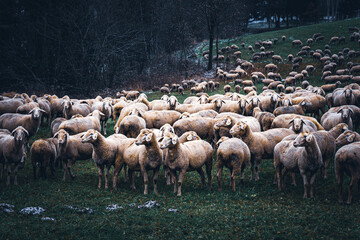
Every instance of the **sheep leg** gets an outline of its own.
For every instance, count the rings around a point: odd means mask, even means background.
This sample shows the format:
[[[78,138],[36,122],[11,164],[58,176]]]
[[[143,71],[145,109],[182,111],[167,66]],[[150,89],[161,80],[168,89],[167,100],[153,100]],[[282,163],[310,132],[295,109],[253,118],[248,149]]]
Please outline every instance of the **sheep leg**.
[[[316,176],[316,172],[314,172],[310,177],[310,198],[313,198],[314,197],[313,186]]]
[[[97,165],[98,169],[99,177],[98,189],[101,189],[102,183],[102,179],[104,166],[102,165]]]
[[[337,177],[338,189],[338,202],[341,206],[343,203],[342,193],[343,191],[343,181],[344,171],[338,171],[337,169],[336,173]]]
[[[62,181],[64,181],[65,183],[66,179],[67,165],[67,161],[62,160],[64,161],[62,161],[63,166],[64,174],[63,172],[63,177]]]
[[[181,192],[182,182],[184,178],[185,172],[186,174],[186,169],[182,169],[180,172],[179,176],[178,185],[178,191],[177,196],[181,196],[182,194]]]
[[[236,190],[235,183],[235,179],[236,175],[240,172],[240,168],[236,167],[232,169],[231,172],[231,183],[232,191],[235,192]]]
[[[255,161],[255,165],[256,179],[254,180],[258,181],[259,179],[259,166],[261,162],[261,157],[260,159],[256,159]]]
[[[174,193],[177,193],[177,183],[178,185],[177,179],[177,175],[176,170],[172,170],[168,169],[170,170],[171,178],[173,179],[174,187]]]
[[[287,173],[287,169],[285,168],[283,168],[281,174],[281,181],[280,179],[281,183],[281,190],[285,190],[286,186],[285,177]]]
[[[246,167],[246,165],[244,162],[241,167],[241,175],[240,180],[241,178],[241,184],[244,184],[244,180],[245,178],[244,174],[245,172],[244,171]]]
[[[307,193],[308,183],[309,185],[307,177],[304,171],[300,171],[300,173],[303,179],[304,187],[304,193],[303,198],[307,198],[308,197]]]
[[[136,189],[134,182],[134,180],[135,176],[134,171],[129,169],[129,171],[128,169],[129,178],[131,182],[130,188],[134,190]]]
[[[113,189],[117,190],[117,182],[118,176],[123,166],[125,166],[122,161],[121,163],[120,160],[116,159],[115,162],[115,164],[113,174]]]
[[[218,165],[217,168],[217,173],[218,189],[220,191],[222,191],[222,180],[221,182],[222,175],[223,167],[222,165]]]
[[[254,174],[254,159],[251,159],[250,163],[251,171],[251,180],[254,180],[255,179]]]
[[[55,169],[55,163],[56,162],[52,161],[50,166],[51,168],[51,176],[54,177]]]
[[[124,164],[124,182],[126,183],[129,179],[127,168],[127,166],[128,165]]]
[[[144,182],[144,195],[147,195],[148,193],[148,186],[149,182],[148,178],[148,174],[145,168],[142,165],[141,170],[141,172],[143,176]]]
[[[206,163],[206,170],[208,182],[208,188],[210,191],[212,187],[211,184],[212,178],[211,174],[212,166],[212,158],[210,158]]]
[[[202,168],[198,168],[196,171],[198,172],[201,178],[201,187],[204,188],[205,186],[205,179],[204,172]]]
[[[298,186],[296,184],[295,173],[296,172],[291,172],[292,185],[294,186]]]
[[[355,178],[354,173],[352,173],[352,177],[348,188],[348,198],[346,204],[351,204],[352,198],[353,187],[356,181],[356,176]]]
[[[157,182],[158,179],[159,171],[160,168],[157,168],[153,170],[153,180],[154,190],[154,194],[158,195],[157,184],[158,180]]]
[[[33,177],[35,181],[36,179],[36,164],[33,164]]]
[[[105,173],[105,189],[108,189],[108,179],[109,171],[111,167],[111,165],[107,165],[109,166],[106,166]]]
[[[170,172],[169,168],[164,166],[164,172],[166,180],[166,185],[169,185],[174,182],[172,181]]]
[[[282,166],[278,165],[277,164],[276,169],[275,177],[274,181],[277,181],[278,189],[280,192],[281,188],[281,180],[282,176],[281,171],[282,173],[281,168],[281,167]]]
[[[16,165],[14,169],[14,185],[18,185],[17,178],[17,176],[18,170],[21,164],[21,162],[17,164]]]
[[[11,164],[7,163],[6,162],[7,176],[7,181],[6,185],[9,185],[10,183],[11,168]]]
[[[67,168],[72,179],[74,179],[76,177],[72,172],[71,168],[73,164],[74,164],[76,160],[74,159],[73,159],[68,163]]]
[[[101,122],[103,123],[102,124],[104,135],[107,135],[106,130],[106,125],[107,125],[105,120]]]
[[[46,166],[47,165],[43,164],[41,166],[42,175],[44,179],[47,179],[46,170]]]

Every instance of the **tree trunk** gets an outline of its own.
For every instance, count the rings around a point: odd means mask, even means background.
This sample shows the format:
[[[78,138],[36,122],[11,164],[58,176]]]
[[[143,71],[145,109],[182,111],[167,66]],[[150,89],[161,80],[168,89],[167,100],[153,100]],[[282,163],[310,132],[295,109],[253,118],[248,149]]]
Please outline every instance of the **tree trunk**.
[[[212,32],[210,30],[209,37],[209,54],[208,65],[207,70],[211,70],[212,69],[212,65],[213,51],[213,42],[214,38],[213,29]]]

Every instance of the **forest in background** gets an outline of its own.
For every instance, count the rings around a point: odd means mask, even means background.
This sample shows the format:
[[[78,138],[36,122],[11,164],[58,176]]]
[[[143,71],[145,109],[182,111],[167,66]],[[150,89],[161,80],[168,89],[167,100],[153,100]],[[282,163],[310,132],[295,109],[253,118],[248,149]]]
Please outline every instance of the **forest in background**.
[[[254,0],[123,0],[82,0],[76,1],[64,0],[60,1],[48,0],[31,1],[27,0],[3,0],[0,4],[0,53],[0,71],[1,91],[24,91],[32,93],[81,94],[91,94],[100,89],[147,89],[167,83],[181,80],[206,69],[188,58],[193,54],[193,46],[207,39],[212,44],[216,39],[233,38],[254,31],[249,26],[252,21],[267,19],[270,27],[280,28],[282,23],[286,23],[286,27],[296,26],[324,21],[331,21],[354,17],[359,13],[359,6],[356,0],[270,0],[266,1]],[[207,69],[213,68],[210,57]]]

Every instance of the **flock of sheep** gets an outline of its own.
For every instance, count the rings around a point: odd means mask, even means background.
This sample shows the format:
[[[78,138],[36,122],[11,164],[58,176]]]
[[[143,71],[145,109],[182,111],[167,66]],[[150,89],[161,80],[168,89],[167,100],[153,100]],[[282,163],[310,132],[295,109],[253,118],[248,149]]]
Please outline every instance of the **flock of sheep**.
[[[184,80],[179,84],[167,85],[158,90],[166,94],[159,100],[149,101],[146,94],[135,91],[119,91],[114,98],[71,99],[67,96],[60,98],[55,95],[33,96],[11,92],[2,94],[0,104],[0,161],[3,165],[2,172],[7,171],[7,184],[10,184],[11,165],[14,164],[14,184],[17,184],[17,172],[25,165],[29,138],[36,135],[41,123],[45,120],[51,129],[52,138],[36,140],[31,146],[30,155],[35,180],[39,169],[39,175],[46,178],[46,167],[54,174],[56,164],[63,164],[63,182],[68,174],[74,178],[71,166],[78,160],[93,159],[98,168],[99,176],[98,188],[102,187],[103,174],[105,179],[105,189],[109,186],[108,176],[113,165],[113,189],[117,188],[118,175],[124,168],[125,180],[130,179],[131,188],[135,189],[134,172],[140,172],[144,182],[144,194],[148,194],[149,171],[153,171],[154,194],[158,193],[157,186],[159,171],[162,166],[168,185],[173,184],[175,193],[181,197],[184,177],[187,171],[197,171],[201,178],[201,185],[205,186],[204,164],[207,177],[207,186],[211,189],[213,156],[215,151],[218,187],[222,189],[222,171],[224,166],[231,171],[231,188],[235,192],[235,178],[239,173],[243,182],[245,168],[250,164],[252,180],[260,179],[260,165],[262,159],[274,159],[274,182],[280,190],[285,188],[286,174],[290,173],[292,184],[296,185],[295,174],[300,172],[304,186],[304,197],[314,197],[313,185],[318,171],[326,178],[326,172],[330,162],[335,156],[335,170],[339,188],[339,203],[342,203],[342,185],[344,172],[351,177],[347,202],[351,203],[353,185],[360,180],[360,136],[356,131],[360,122],[360,75],[360,64],[356,63],[356,58],[360,56],[360,52],[345,47],[340,53],[332,53],[328,44],[324,49],[311,50],[312,42],[324,41],[322,34],[314,34],[301,49],[295,57],[290,54],[287,58],[293,69],[284,80],[278,72],[277,63],[284,61],[282,57],[266,50],[278,43],[277,39],[256,42],[255,47],[261,50],[257,53],[252,46],[247,47],[253,54],[253,62],[263,58],[271,58],[273,62],[257,69],[256,64],[241,59],[240,47],[234,45],[223,48],[216,57],[223,61],[229,61],[234,57],[235,67],[226,71],[218,67],[213,79]],[[322,79],[326,84],[320,87],[312,86],[307,80],[316,67],[309,65],[300,71],[300,64],[305,56],[310,56],[323,67]],[[173,90],[183,94],[188,88],[193,95],[181,102],[174,96],[169,96]],[[115,122],[114,133],[105,138],[107,122],[110,118]],[[211,92],[220,86],[220,81],[225,81],[224,94],[209,95],[205,92]],[[353,27],[350,40],[360,41],[359,29]],[[343,44],[346,37],[331,37],[329,44]],[[256,83],[263,83],[262,93],[257,94]],[[304,45],[300,40],[293,40],[293,48]],[[203,56],[207,59],[208,53],[204,52]],[[296,88],[296,82],[303,86]],[[339,89],[340,84],[347,85]],[[282,41],[287,42],[284,35]]]

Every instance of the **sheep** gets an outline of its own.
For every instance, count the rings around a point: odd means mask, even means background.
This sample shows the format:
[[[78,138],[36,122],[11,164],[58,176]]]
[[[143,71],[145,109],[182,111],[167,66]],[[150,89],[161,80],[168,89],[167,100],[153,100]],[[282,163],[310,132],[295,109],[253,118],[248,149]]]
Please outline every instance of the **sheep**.
[[[263,112],[259,107],[255,107],[253,110],[253,116],[257,119],[261,126],[262,131],[265,131],[270,129],[271,127],[271,125],[275,117],[274,114],[267,112]]]
[[[63,108],[62,113],[63,113],[63,117],[69,119],[74,115],[76,114],[80,114],[83,116],[87,116],[91,111],[91,107],[87,104],[74,103],[73,101],[65,100],[62,103]]]
[[[186,132],[189,131],[195,131],[202,139],[206,139],[209,143],[212,143],[212,140],[214,136],[214,128],[213,128],[216,121],[215,119],[209,118],[184,118],[186,119],[181,119],[175,122],[173,125],[174,130],[176,135],[180,136]]]
[[[304,44],[299,40],[293,40],[292,43],[293,48],[295,46],[301,46]]]
[[[35,107],[27,114],[7,113],[0,116],[0,128],[9,129],[7,130],[12,131],[19,126],[21,126],[25,128],[29,134],[30,137],[35,135],[37,132],[40,126],[42,113],[45,112],[45,111],[37,107]]]
[[[277,116],[281,115],[282,114],[292,114],[305,115],[305,112],[302,103],[303,103],[302,101],[299,105],[285,106],[277,107],[273,112],[274,115]]]
[[[304,198],[308,198],[308,186],[310,181],[310,197],[313,198],[314,194],[313,189],[313,183],[314,183],[317,170],[323,165],[322,155],[315,136],[313,134],[304,132],[299,134],[294,141],[288,140],[282,141],[274,147],[274,166],[276,170],[276,176],[278,184],[278,190],[285,190],[285,176],[286,172],[294,172],[299,170],[304,182]],[[307,173],[310,173],[309,183],[308,181]]]
[[[136,108],[140,110],[138,111],[148,111],[149,109],[149,108],[146,104],[142,103],[135,103],[130,105],[129,105],[125,107],[122,109],[119,117],[117,121],[120,122],[121,122],[124,117],[128,115],[129,115],[129,114],[132,110]]]
[[[104,116],[101,116],[100,121],[101,127],[105,136],[107,133],[106,131],[108,119],[112,116],[112,106],[110,102],[108,101],[104,101],[102,102],[96,102],[92,105],[91,110],[92,113],[94,110],[98,110],[104,114]],[[83,116],[85,116],[84,114]]]
[[[129,138],[136,138],[139,134],[141,130],[146,128],[146,121],[142,118],[137,115],[138,113],[139,115],[138,109],[133,109],[133,110],[129,115],[129,116],[124,117],[122,121],[119,123],[118,121],[114,127],[114,131],[116,134],[120,133],[128,137]]]
[[[351,74],[358,73],[360,72],[360,65],[355,65],[357,66],[352,66],[350,70],[350,72]]]
[[[5,133],[0,135],[0,163],[2,163],[7,171],[7,180],[6,184],[9,185],[10,183],[11,166],[12,162],[15,166],[14,169],[14,185],[18,185],[17,179],[17,175],[18,169],[23,167],[25,163],[26,155],[26,143],[28,142],[29,134],[27,130],[23,126],[18,126],[9,134]]]
[[[182,114],[179,119],[182,119],[190,117],[193,118],[205,117],[208,118],[214,118],[219,114],[216,111],[212,110],[203,110],[201,111],[200,111],[196,113],[191,114],[186,112],[182,113]]]
[[[123,90],[122,93],[126,98],[127,99],[133,100],[139,97],[140,94],[139,91],[127,91]]]
[[[241,172],[241,181],[243,184],[244,178],[244,171],[247,165],[249,164],[251,156],[250,151],[247,145],[240,139],[234,138],[222,137],[217,143],[218,146],[216,163],[217,171],[218,190],[222,192],[222,185],[221,181],[223,166],[229,168],[231,176],[231,187],[233,192],[235,192],[235,176]]]
[[[26,114],[30,112],[33,108],[37,107],[40,108],[38,103],[34,102],[28,102],[30,103],[26,103],[20,106],[16,109],[16,113]]]
[[[37,166],[39,166],[39,176],[41,177],[47,178],[46,172],[46,168],[49,166],[51,171],[51,175],[54,176],[55,168],[55,162],[57,159],[59,155],[59,153],[57,141],[52,138],[47,138],[49,139],[39,139],[34,142],[31,147],[30,152],[30,157],[33,168],[33,177],[35,181],[36,179]]]
[[[146,111],[146,112],[139,110],[139,116],[143,118],[145,120],[147,129],[148,128],[161,128],[164,124],[168,123],[172,125],[175,122],[179,119],[181,115],[178,111],[170,110],[157,111],[155,110]],[[201,106],[203,105],[199,105],[197,106]]]
[[[278,68],[277,65],[276,65],[272,63],[265,65],[265,71],[267,72],[271,71],[272,72],[276,72]]]
[[[190,131],[183,133],[179,138],[179,142],[182,143],[189,141],[197,140],[201,140],[201,139],[195,131]]]
[[[229,133],[234,137],[238,137],[242,139],[248,146],[250,150],[251,154],[251,171],[252,179],[259,180],[259,167],[262,158],[271,158],[273,155],[273,150],[275,145],[279,142],[285,137],[289,135],[295,133],[289,129],[270,129],[266,131],[262,132],[252,132],[248,124],[242,121],[238,121],[230,130]],[[256,178],[254,175],[254,166],[255,170]]]
[[[37,98],[33,100],[36,101],[39,105],[40,108],[46,112],[43,113],[43,117],[42,121],[43,123],[45,118],[46,118],[49,126],[51,122],[51,105],[49,101],[43,97],[37,97]]]
[[[262,111],[273,112],[274,110],[278,105],[280,101],[280,97],[278,94],[274,93],[271,93],[265,96],[260,98],[259,106]]]
[[[178,105],[178,101],[176,97],[175,96],[171,96],[166,100],[155,100],[149,103],[149,110],[175,110],[176,106]]]
[[[315,118],[307,116],[303,116],[295,114],[281,114],[283,115],[276,116],[271,126],[271,128],[286,128],[288,127],[290,122],[294,117],[298,116],[305,120],[305,119],[310,121],[314,123],[318,131],[319,130],[324,130],[324,128],[322,126]]]
[[[165,159],[164,165],[170,169],[171,176],[174,180],[174,193],[178,192],[177,193],[177,197],[182,195],[181,188],[185,173],[188,171],[196,170],[200,174],[202,186],[204,186],[205,180],[204,174],[202,168],[203,164],[206,166],[206,170],[208,181],[208,188],[211,189],[211,180],[212,160],[213,150],[210,144],[202,140],[198,140],[181,143],[178,140],[178,136],[172,133],[167,133],[161,140],[160,147],[162,149],[168,149],[168,153]],[[177,170],[180,171],[179,180],[177,180],[176,173]]]
[[[225,85],[224,88],[224,92],[226,93],[231,91],[231,86],[229,85]]]
[[[194,105],[190,104],[181,104],[177,106],[175,110],[181,113],[185,112],[194,113],[198,112],[202,110],[213,110],[219,112],[219,111],[221,108],[221,107],[223,103],[224,105],[225,101],[219,98],[215,98],[211,103],[205,104]]]
[[[359,188],[360,170],[360,158],[358,157],[360,154],[360,143],[358,142],[343,146],[337,152],[335,156],[335,172],[338,185],[338,200],[339,204],[343,204],[342,191],[343,180],[344,172],[351,177],[351,180],[349,186],[347,204],[351,204],[352,198],[353,187],[356,182]]]
[[[360,140],[360,134],[354,131],[348,130],[346,130],[336,138],[336,147],[339,148],[351,143],[355,142],[359,142]]]
[[[272,58],[273,62],[274,61],[282,62],[283,60],[281,56],[279,55],[273,55]]]
[[[59,117],[61,118],[58,118],[54,119],[51,123],[51,134],[52,136],[58,131],[59,127],[62,122],[67,121],[67,119],[65,118]]]
[[[245,99],[241,99],[237,101],[226,101],[226,103],[222,105],[219,111],[219,113],[230,112],[238,113],[240,114],[244,114],[246,104],[246,100]]]
[[[81,137],[86,133],[81,133],[74,135],[70,136],[69,133],[62,129],[54,134],[53,138],[57,140],[59,154],[59,158],[63,165],[64,172],[62,181],[66,181],[66,174],[68,171],[72,179],[76,178],[75,177],[71,170],[72,165],[78,160],[86,160],[91,158],[93,149],[91,144],[87,143],[81,143]],[[68,158],[70,160],[68,163]]]
[[[128,166],[129,172],[129,176],[131,180],[131,188],[135,190],[134,177],[133,171],[140,171],[144,179],[144,195],[148,195],[148,171],[152,169],[154,173],[153,175],[154,193],[158,195],[157,184],[157,179],[159,171],[162,161],[162,152],[159,147],[155,134],[151,130],[147,129],[142,129],[140,133],[137,137],[135,141],[123,150],[122,155],[123,155],[122,160],[123,162],[120,164],[119,169],[124,163]]]
[[[254,86],[252,87],[244,87],[243,90],[245,94],[249,94],[251,92],[256,92],[256,87]]]
[[[74,135],[83,132],[85,132],[90,129],[94,129],[98,131],[100,131],[101,128],[100,123],[100,119],[103,114],[100,111],[96,110],[95,111],[91,113],[87,116],[82,118],[76,118],[72,119],[62,122],[59,126],[59,130],[63,129],[69,133],[70,135]]]
[[[321,88],[326,92],[331,92],[333,91],[341,85],[341,83],[342,82],[338,81],[334,84],[330,84],[322,85]]]
[[[97,166],[99,174],[99,179],[98,188],[100,189],[102,185],[102,178],[105,166],[106,166],[105,175],[105,189],[108,189],[108,176],[111,166],[114,166],[113,177],[113,187],[116,191],[117,187],[117,178],[122,166],[122,155],[123,151],[133,143],[136,139],[126,139],[126,137],[120,134],[115,134],[105,138],[100,132],[96,130],[91,129],[84,133],[81,137],[81,143],[91,143],[93,148],[92,157]]]
[[[347,124],[350,130],[354,129],[353,128],[353,121],[352,119],[354,112],[351,108],[342,107],[336,112],[331,111],[331,109],[327,112],[321,117],[321,125],[323,126],[325,130],[329,130],[338,124],[342,122]]]
[[[0,101],[0,115],[1,115],[5,113],[16,113],[17,108],[24,104],[24,101],[21,99],[8,99]]]
[[[119,118],[120,112],[121,114],[122,109],[131,104],[127,102],[126,99],[121,99],[120,101],[113,105],[113,119],[115,123],[118,116]]]

